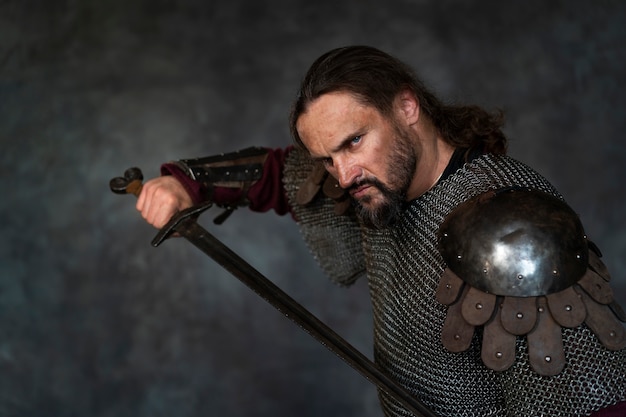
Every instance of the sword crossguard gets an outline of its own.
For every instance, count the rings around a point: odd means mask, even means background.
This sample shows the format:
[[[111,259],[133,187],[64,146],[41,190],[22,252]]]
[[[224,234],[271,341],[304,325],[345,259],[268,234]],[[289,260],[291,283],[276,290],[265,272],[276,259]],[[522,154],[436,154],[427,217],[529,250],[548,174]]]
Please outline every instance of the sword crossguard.
[[[152,246],[156,247],[158,246],[176,232],[180,232],[181,223],[192,218],[195,223],[198,216],[203,212],[212,207],[213,203],[209,201],[195,206],[193,206],[180,211],[173,216],[163,228],[162,227],[151,242]]]

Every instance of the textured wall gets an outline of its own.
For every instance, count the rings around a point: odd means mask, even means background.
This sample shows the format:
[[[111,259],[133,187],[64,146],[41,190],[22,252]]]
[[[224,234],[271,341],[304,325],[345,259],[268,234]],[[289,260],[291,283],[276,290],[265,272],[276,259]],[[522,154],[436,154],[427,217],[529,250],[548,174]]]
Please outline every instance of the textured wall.
[[[369,383],[185,241],[171,240],[155,250],[149,244],[155,232],[135,213],[133,198],[112,195],[107,181],[135,164],[154,177],[162,161],[239,149],[251,145],[282,146],[288,144],[287,111],[301,76],[313,59],[330,48],[354,43],[375,45],[410,62],[432,88],[449,101],[471,102],[507,111],[512,155],[534,166],[551,180],[580,214],[591,237],[601,246],[618,288],[618,298],[626,305],[625,144],[622,136],[625,129],[626,7],[622,1],[480,1],[374,1],[283,0],[274,2],[131,0],[0,0],[0,267],[0,415],[5,416],[381,416],[374,389]],[[330,284],[320,273],[289,218],[240,211],[219,229],[205,222],[214,233],[365,353],[371,355],[371,318],[364,281],[347,291]]]

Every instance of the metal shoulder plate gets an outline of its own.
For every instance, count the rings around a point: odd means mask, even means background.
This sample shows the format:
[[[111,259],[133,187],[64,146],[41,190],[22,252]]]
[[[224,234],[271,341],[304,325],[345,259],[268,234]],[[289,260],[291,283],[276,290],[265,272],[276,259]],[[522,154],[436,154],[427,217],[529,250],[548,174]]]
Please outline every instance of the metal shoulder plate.
[[[607,350],[616,351],[626,348],[626,330],[621,322],[626,321],[626,314],[616,303],[609,283],[610,276],[597,248],[585,235],[578,216],[560,199],[543,192],[516,188],[488,192],[462,203],[446,217],[438,232],[439,250],[447,266],[442,275],[435,296],[439,302],[448,306],[441,336],[442,344],[451,352],[465,351],[470,347],[476,327],[482,327],[481,359],[486,366],[497,371],[503,371],[511,367],[518,356],[516,350],[516,337],[525,337],[528,345],[528,360],[534,371],[543,376],[557,375],[565,368],[566,359],[562,336],[562,328],[577,328],[584,323]]]
[[[461,204],[446,217],[439,230],[439,249],[449,268],[475,288],[497,295],[526,297],[543,295],[560,291],[576,283],[586,272],[588,261],[588,248],[585,234],[577,214],[560,199],[541,191],[514,189],[508,189],[484,193]]]

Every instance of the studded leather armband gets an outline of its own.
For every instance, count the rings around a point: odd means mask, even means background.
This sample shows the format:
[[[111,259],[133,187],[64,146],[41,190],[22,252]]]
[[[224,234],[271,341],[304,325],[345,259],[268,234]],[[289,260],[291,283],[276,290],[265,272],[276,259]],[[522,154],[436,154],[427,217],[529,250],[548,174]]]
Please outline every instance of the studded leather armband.
[[[231,206],[248,205],[247,192],[252,185],[262,178],[264,164],[268,156],[268,150],[260,147],[251,147],[239,151],[207,157],[181,160],[171,162],[183,171],[192,179],[201,183],[208,192],[208,198],[213,200],[213,194],[217,188],[231,188],[234,192],[239,191],[237,200],[227,202]]]

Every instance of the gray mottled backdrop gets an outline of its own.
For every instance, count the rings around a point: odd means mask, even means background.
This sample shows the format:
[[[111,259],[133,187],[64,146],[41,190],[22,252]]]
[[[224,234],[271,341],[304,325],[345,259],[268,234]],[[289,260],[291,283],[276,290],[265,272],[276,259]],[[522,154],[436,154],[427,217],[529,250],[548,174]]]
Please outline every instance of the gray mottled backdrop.
[[[602,247],[623,304],[626,300],[625,141],[626,7],[622,1],[452,1],[316,1],[0,0],[0,416],[381,416],[374,389],[367,381],[185,241],[173,240],[156,249],[149,246],[154,232],[135,212],[133,198],[110,194],[107,182],[131,166],[140,166],[148,177],[157,175],[161,161],[205,155],[256,145],[283,146],[289,143],[286,115],[299,80],[311,62],[328,49],[348,44],[371,44],[409,61],[433,89],[449,101],[474,103],[507,111],[512,155],[534,166],[554,183],[583,218],[588,234]],[[371,355],[371,317],[365,281],[346,291],[328,282],[311,258],[290,218],[239,210],[220,228],[204,222],[213,232],[367,355]]]

